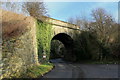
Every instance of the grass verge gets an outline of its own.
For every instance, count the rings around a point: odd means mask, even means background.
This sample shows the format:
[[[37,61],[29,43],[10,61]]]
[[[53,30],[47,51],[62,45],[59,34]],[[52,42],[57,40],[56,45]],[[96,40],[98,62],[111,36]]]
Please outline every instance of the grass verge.
[[[51,70],[53,68],[53,64],[49,63],[44,63],[46,64],[35,65],[27,69],[27,72],[25,76],[29,78],[36,78],[40,77]]]

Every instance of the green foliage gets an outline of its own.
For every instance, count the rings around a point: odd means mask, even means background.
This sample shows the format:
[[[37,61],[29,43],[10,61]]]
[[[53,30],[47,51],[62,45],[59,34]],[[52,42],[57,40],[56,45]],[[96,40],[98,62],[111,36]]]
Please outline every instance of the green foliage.
[[[24,77],[33,78],[37,78],[41,76],[49,71],[53,68],[53,64],[49,63],[50,64],[45,64],[35,65],[31,67],[28,68],[26,73],[23,75],[21,76]]]
[[[63,57],[63,56],[65,52],[65,48],[63,43],[58,40],[52,40],[51,44],[51,48],[50,59],[53,59]]]
[[[46,60],[50,59],[49,58],[50,52],[50,45],[53,33],[52,26],[52,25],[38,21],[37,22],[37,42],[38,52],[39,60],[42,60],[43,52],[45,52],[47,56]]]
[[[88,59],[86,60],[91,59],[98,59],[99,53],[99,43],[95,35],[94,36],[91,32],[85,31],[80,32],[82,33],[77,33],[74,38],[75,42],[74,40],[74,46],[75,44],[74,50],[76,54],[78,62],[80,60],[84,60]]]
[[[110,60],[114,60],[112,59],[117,60],[114,58],[114,54],[113,56],[110,46],[106,45],[105,44],[105,43],[100,41],[97,37],[97,36],[94,32],[86,31],[81,31],[81,33],[77,33],[77,31],[74,36],[74,53],[75,53],[77,57],[77,61],[84,60],[97,60],[101,61],[105,60],[109,61]]]

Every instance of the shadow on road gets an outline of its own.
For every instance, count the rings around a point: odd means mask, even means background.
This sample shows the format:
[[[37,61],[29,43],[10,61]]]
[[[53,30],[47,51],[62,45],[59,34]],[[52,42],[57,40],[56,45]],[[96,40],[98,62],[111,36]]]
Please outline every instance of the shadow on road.
[[[45,78],[77,78],[81,80],[83,78],[86,80],[86,78],[91,79],[97,78],[95,79],[99,80],[105,80],[103,79],[108,80],[113,80],[111,79],[115,80],[118,79],[119,75],[118,77],[118,65],[114,64],[103,64],[105,65],[101,64],[82,64],[69,62],[65,61],[60,58],[58,59],[54,59],[49,61],[52,62],[55,66],[55,67],[52,71],[42,77]]]

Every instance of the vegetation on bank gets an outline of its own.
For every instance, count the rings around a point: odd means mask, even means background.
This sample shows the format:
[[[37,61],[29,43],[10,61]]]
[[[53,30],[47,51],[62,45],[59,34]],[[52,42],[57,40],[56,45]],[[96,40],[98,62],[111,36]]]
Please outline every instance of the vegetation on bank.
[[[45,23],[39,21],[35,22],[37,23],[36,28],[37,26],[37,34],[38,53],[40,62],[44,62],[44,65],[43,63],[39,65],[33,65],[30,67],[26,68],[26,66],[27,66],[32,63],[34,64],[35,60],[32,60],[35,54],[33,44],[33,39],[35,35],[33,35],[32,31],[34,32],[33,26],[34,21],[32,21],[29,18],[20,16],[21,17],[17,17],[17,20],[15,18],[11,18],[17,16],[15,13],[15,16],[12,12],[12,15],[10,19],[8,23],[6,21],[7,25],[3,33],[6,31],[7,31],[6,33],[10,33],[6,35],[8,36],[6,37],[5,35],[4,38],[6,40],[2,41],[4,42],[2,45],[4,49],[3,60],[4,60],[3,64],[4,63],[2,70],[3,70],[3,75],[5,72],[5,76],[7,76],[13,78],[23,78],[27,77],[34,78],[40,76],[49,71],[53,68],[53,65],[48,63],[46,64],[48,57],[49,59],[50,48],[50,44],[52,32],[51,32],[52,30],[51,25],[49,25]],[[29,15],[37,19],[42,19],[42,16],[45,16],[46,12],[46,9],[43,2],[31,2],[33,3],[27,2],[16,3],[14,2],[0,2],[0,4],[5,7],[3,7],[1,8],[13,12],[20,13],[22,12],[23,14],[28,16]],[[47,56],[47,58],[46,60],[42,60],[43,52],[44,51]],[[30,29],[26,28],[27,26],[28,28],[28,23],[30,27],[31,25]],[[15,19],[15,20],[12,21],[11,23],[12,19]],[[10,18],[5,16],[7,20],[7,18]],[[8,39],[10,38],[12,39],[10,40]],[[11,38],[15,38],[16,39],[13,39]],[[12,27],[9,26],[11,25]],[[19,22],[19,26],[18,24]],[[16,61],[17,59],[17,63]],[[27,68],[27,72],[26,71]],[[18,20],[19,19],[21,20]],[[21,22],[22,21],[24,22]],[[23,37],[20,37],[21,36]],[[20,44],[22,45],[19,45]]]
[[[44,74],[48,72],[53,68],[53,64],[49,63],[44,63],[46,64],[34,65],[32,66],[27,69],[26,74],[25,74],[21,77],[34,78],[39,78],[44,75]]]
[[[52,25],[50,24],[45,23],[38,20],[37,21],[37,27],[36,25],[37,29],[37,34],[36,32],[37,37],[37,41],[38,55],[39,61],[42,63],[46,62],[49,58],[50,54],[50,48],[52,36],[53,34]],[[46,59],[43,60],[43,55],[46,55]]]
[[[113,17],[103,9],[101,8],[99,8],[92,11],[92,13],[93,21],[89,21],[85,19],[79,19],[78,17],[76,18],[71,18],[69,22],[77,25],[79,26],[83,26],[81,27],[81,31],[80,33],[76,31],[72,33],[74,33],[74,53],[75,53],[77,57],[77,61],[80,62],[82,62],[81,61],[90,63],[92,62],[97,64],[97,63],[101,64],[108,63],[118,63],[120,59],[120,39],[119,41],[120,32],[118,27],[120,26],[119,24],[115,22]]]

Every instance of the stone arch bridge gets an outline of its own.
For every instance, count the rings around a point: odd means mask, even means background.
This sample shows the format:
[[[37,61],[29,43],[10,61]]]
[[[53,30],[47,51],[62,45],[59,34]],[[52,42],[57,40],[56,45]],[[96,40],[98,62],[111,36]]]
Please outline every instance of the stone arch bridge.
[[[54,32],[52,40],[58,40],[63,43],[65,47],[67,52],[66,53],[65,59],[68,60],[75,60],[75,55],[73,50],[74,46],[74,33],[75,31],[80,32],[80,26],[77,26],[77,25],[62,21],[54,19],[49,17],[43,16],[43,20],[47,20],[45,21],[49,24],[52,24],[52,27]]]
[[[36,19],[32,17],[28,16],[25,16],[21,14],[17,14],[9,11],[1,10],[0,8],[0,62],[1,60],[0,67],[0,72],[2,72],[2,74],[0,74],[0,79],[3,78],[15,77],[13,76],[16,74],[18,75],[22,73],[25,73],[26,69],[30,66],[34,64],[39,64],[38,61],[37,45],[36,34]],[[43,19],[44,17],[48,23],[48,24],[52,24],[52,26],[54,29],[54,34],[52,40],[58,40],[62,42],[65,46],[68,51],[69,54],[72,54],[73,44],[73,39],[74,41],[73,35],[75,30],[79,31],[80,33],[79,29],[80,27],[73,24],[72,24],[58,20],[52,18],[46,17],[44,15]],[[73,56],[70,57],[73,58]],[[16,73],[14,74],[12,73]],[[50,21],[47,21],[48,20]]]

